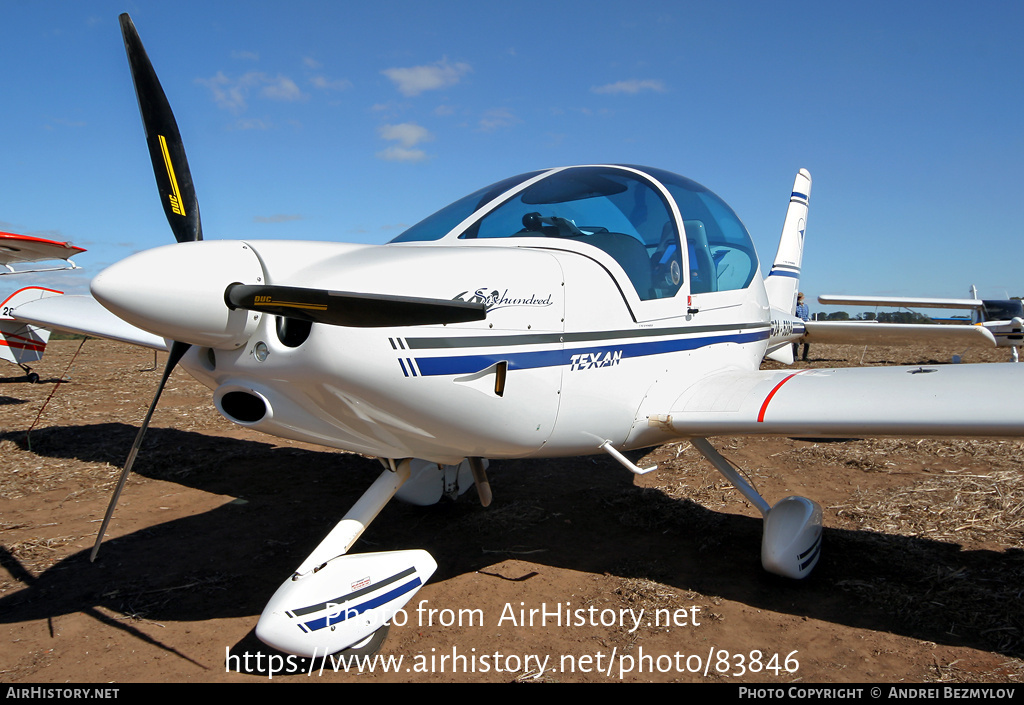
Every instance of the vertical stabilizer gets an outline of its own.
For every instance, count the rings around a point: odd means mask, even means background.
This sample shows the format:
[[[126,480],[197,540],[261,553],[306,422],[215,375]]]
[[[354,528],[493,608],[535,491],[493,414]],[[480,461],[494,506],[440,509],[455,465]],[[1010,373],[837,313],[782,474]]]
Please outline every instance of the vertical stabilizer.
[[[770,305],[774,309],[792,315],[795,311],[804,245],[804,239],[811,186],[811,177],[807,169],[800,169],[795,180],[777,254],[769,274],[765,279],[765,283]]]
[[[16,292],[0,303],[0,359],[21,365],[41,359],[50,335],[50,330],[15,320],[11,314],[18,305],[45,297],[58,295],[62,292],[36,287],[27,287]]]
[[[981,307],[977,307],[971,311],[971,323],[974,325],[985,322],[984,308],[983,304]],[[972,284],[970,290],[971,298],[977,300],[978,298],[978,294],[977,287]]]

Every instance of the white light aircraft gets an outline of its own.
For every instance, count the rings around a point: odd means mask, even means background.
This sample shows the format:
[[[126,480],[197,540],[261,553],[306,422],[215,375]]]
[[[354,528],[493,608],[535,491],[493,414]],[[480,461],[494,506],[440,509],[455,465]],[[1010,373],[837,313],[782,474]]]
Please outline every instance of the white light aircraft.
[[[759,371],[765,352],[783,349],[803,334],[803,322],[793,316],[811,181],[806,170],[797,175],[775,264],[764,279],[748,232],[725,202],[693,181],[662,170],[634,166],[596,165],[546,169],[508,178],[455,201],[384,246],[311,242],[202,240],[196,195],[174,118],[130,18],[123,16],[122,28],[162,202],[178,243],[133,255],[98,274],[91,286],[96,300],[127,323],[167,340],[171,354],[148,414],[177,363],[211,389],[218,412],[241,426],[278,436],[380,457],[384,470],[356,504],[275,593],[260,618],[255,632],[267,645],[304,656],[378,647],[392,615],[412,597],[437,566],[425,550],[348,554],[361,532],[393,496],[427,505],[475,480],[483,505],[490,503],[485,460],[608,453],[632,472],[645,473],[623,453],[687,438],[764,514],[763,566],[794,579],[807,575],[820,556],[822,510],[810,498],[788,497],[771,506],[705,438],[716,435],[771,434],[830,437],[859,435],[1020,436],[1024,431],[1024,402],[1006,372],[991,365]],[[146,416],[107,512],[94,554],[150,419]],[[52,299],[24,307],[24,318],[43,320]]]
[[[919,342],[934,341],[951,334],[955,335],[960,331],[975,331],[976,344],[983,344],[989,337],[992,345],[1011,348],[1011,359],[1015,362],[1019,360],[1019,349],[1024,343],[1024,303],[1020,299],[984,300],[977,298],[976,291],[972,286],[972,297],[963,299],[840,295],[822,295],[818,297],[819,303],[830,305],[846,305],[876,307],[880,306],[913,309],[921,308],[970,310],[972,326],[955,326],[920,324],[899,324],[915,333]]]

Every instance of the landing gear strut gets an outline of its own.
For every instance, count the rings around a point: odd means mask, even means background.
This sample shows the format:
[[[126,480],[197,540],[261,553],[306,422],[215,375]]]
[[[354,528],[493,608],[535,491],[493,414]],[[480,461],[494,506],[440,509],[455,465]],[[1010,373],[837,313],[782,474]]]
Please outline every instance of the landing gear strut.
[[[26,374],[27,381],[32,384],[39,383],[40,377],[37,373],[33,372],[29,366],[23,363],[19,363],[19,365],[23,370]]]
[[[762,565],[767,571],[790,578],[803,578],[809,574],[819,560],[822,535],[822,508],[815,502],[802,496],[791,496],[781,500],[772,508],[736,469],[704,438],[690,438],[692,445],[706,458],[761,512],[764,519],[762,546]]]
[[[311,658],[344,652],[342,656],[354,656],[373,652],[380,648],[392,619],[427,581],[437,567],[431,555],[422,549],[347,555],[348,551],[370,523],[410,477],[410,459],[396,463],[388,460],[388,466],[345,516],[281,586],[264,609],[256,628],[256,635],[265,643],[281,651]]]

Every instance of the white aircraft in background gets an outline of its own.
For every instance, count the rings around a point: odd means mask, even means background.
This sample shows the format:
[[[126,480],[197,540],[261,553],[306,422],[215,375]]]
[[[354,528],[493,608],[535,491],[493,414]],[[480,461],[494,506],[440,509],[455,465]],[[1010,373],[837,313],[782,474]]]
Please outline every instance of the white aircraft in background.
[[[545,169],[509,178],[457,200],[383,246],[287,241],[203,241],[194,186],[172,112],[130,19],[122,14],[122,28],[160,195],[177,243],[136,254],[101,272],[91,283],[94,298],[124,322],[167,340],[168,363],[104,519],[93,558],[167,378],[178,363],[213,392],[214,405],[229,421],[272,435],[380,457],[383,473],[271,598],[255,629],[260,639],[277,649],[305,656],[379,647],[389,621],[437,567],[425,550],[348,554],[363,530],[392,497],[429,505],[475,480],[483,505],[490,503],[485,460],[608,453],[633,473],[645,473],[622,453],[688,438],[764,515],[762,562],[767,570],[796,578],[806,576],[820,557],[822,510],[805,497],[788,497],[771,506],[705,438],[716,435],[775,434],[822,437],[877,435],[1019,436],[1024,434],[1024,401],[1005,371],[989,365],[760,371],[765,352],[780,354],[804,334],[803,322],[793,316],[811,181],[804,169],[797,175],[775,263],[765,280],[746,228],[724,201],[693,181],[663,170],[635,166],[597,165]],[[52,319],[56,298],[19,307],[18,317],[38,322]],[[106,318],[83,316],[78,329],[102,335]]]
[[[25,373],[29,382],[34,383],[39,382],[39,375],[31,370],[28,364],[41,359],[49,338],[50,330],[18,321],[10,315],[14,308],[24,303],[45,297],[58,295],[63,292],[39,287],[28,287],[13,293],[0,303],[0,359],[19,365]],[[0,271],[0,275],[23,274],[79,268],[69,258],[86,251],[69,243],[10,233],[0,232],[0,264],[8,271]],[[54,267],[39,267],[36,263],[49,260],[64,260],[66,265]],[[15,269],[12,264],[32,263],[32,269]]]
[[[990,337],[992,345],[1011,348],[1011,359],[1016,363],[1019,359],[1018,349],[1024,342],[1024,304],[1020,299],[984,300],[977,298],[976,288],[972,287],[972,297],[967,299],[832,295],[818,296],[819,303],[830,305],[846,305],[876,307],[895,307],[913,309],[922,308],[945,309],[959,309],[971,311],[970,326],[918,324],[897,324],[915,333],[918,337],[917,342],[935,341],[949,334],[960,335],[959,331],[978,331],[977,340],[987,342]],[[978,335],[986,332],[987,336]]]

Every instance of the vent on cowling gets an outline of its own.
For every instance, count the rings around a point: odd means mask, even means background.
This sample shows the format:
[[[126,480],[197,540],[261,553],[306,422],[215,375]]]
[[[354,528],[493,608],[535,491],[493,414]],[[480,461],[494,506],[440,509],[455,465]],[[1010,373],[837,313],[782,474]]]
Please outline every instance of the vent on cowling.
[[[237,391],[232,391],[224,394],[220,400],[220,406],[222,411],[229,419],[238,423],[250,424],[262,420],[268,411],[265,401],[260,397],[249,392]]]
[[[308,337],[311,330],[312,322],[298,319],[278,316],[276,319],[276,330],[278,338],[282,344],[288,347],[295,348],[301,345]]]

